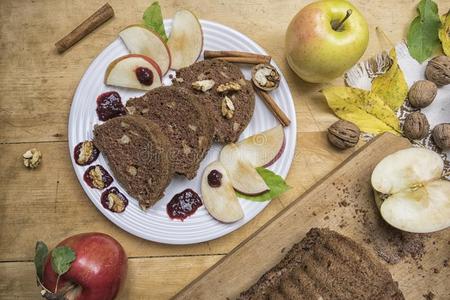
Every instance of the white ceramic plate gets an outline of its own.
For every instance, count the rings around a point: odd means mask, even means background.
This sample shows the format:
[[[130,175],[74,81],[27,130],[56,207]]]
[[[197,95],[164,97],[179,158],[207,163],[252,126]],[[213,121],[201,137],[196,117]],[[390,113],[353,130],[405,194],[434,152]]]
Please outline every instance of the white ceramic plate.
[[[75,162],[73,156],[73,149],[80,142],[93,138],[92,130],[94,125],[100,122],[96,114],[96,97],[104,92],[113,90],[118,91],[122,98],[122,102],[126,102],[130,97],[140,96],[144,92],[104,85],[103,80],[104,74],[108,64],[116,58],[129,53],[122,41],[118,38],[105,48],[91,64],[82,78],[74,96],[69,118],[68,133],[70,151],[75,172],[83,188],[90,199],[96,206],[108,219],[121,228],[132,234],[147,240],[170,244],[189,244],[212,240],[236,230],[252,219],[266,207],[269,202],[261,203],[240,199],[245,215],[243,219],[232,224],[225,224],[217,221],[209,215],[204,206],[200,207],[195,214],[183,221],[173,220],[169,218],[166,212],[166,205],[176,193],[179,193],[187,188],[191,188],[201,195],[200,182],[204,168],[211,162],[217,159],[222,146],[215,144],[210,150],[200,166],[197,177],[190,181],[180,176],[175,177],[165,191],[165,197],[150,209],[145,212],[140,209],[136,200],[125,192],[116,179],[111,186],[115,186],[129,198],[129,205],[124,213],[113,213],[103,207],[100,201],[101,191],[89,187],[83,180],[83,175],[88,166],[78,166]],[[238,50],[266,54],[262,48],[246,36],[228,27],[213,22],[201,20],[204,36],[204,49],[217,50]],[[292,121],[291,125],[285,129],[286,141],[286,149],[278,161],[269,168],[281,176],[286,177],[294,156],[296,141],[296,118],[293,100],[286,81],[282,75],[279,88],[272,94],[280,106]],[[241,136],[241,139],[273,127],[279,123],[261,100],[257,98],[254,115],[250,123]],[[101,154],[94,164],[101,164],[112,175],[111,170]],[[242,68],[244,74],[247,79],[251,78],[250,67]],[[165,27],[169,34],[171,26],[171,20],[165,20]],[[165,84],[171,84],[167,73],[164,79]],[[271,62],[281,73],[276,64]]]

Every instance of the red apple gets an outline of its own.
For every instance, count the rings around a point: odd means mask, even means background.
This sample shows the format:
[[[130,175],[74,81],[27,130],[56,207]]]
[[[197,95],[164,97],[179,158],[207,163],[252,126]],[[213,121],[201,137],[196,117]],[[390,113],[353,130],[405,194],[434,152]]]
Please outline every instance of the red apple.
[[[115,298],[126,276],[127,266],[127,257],[123,248],[117,241],[108,235],[101,233],[83,233],[68,238],[62,241],[58,246],[66,246],[71,248],[75,252],[76,258],[72,263],[68,271],[60,277],[58,284],[58,290],[66,289],[70,286],[75,286],[72,290],[66,294],[67,299],[86,300],[109,300]],[[44,267],[42,284],[47,289],[51,291],[55,291],[57,279],[58,275],[53,271],[51,261],[51,252],[47,258]]]

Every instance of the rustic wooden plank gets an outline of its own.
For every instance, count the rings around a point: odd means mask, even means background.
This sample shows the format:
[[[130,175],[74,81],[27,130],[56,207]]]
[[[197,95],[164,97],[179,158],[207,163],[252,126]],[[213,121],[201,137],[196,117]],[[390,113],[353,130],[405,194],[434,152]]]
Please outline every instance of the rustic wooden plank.
[[[61,56],[54,50],[54,42],[70,31],[86,17],[102,5],[105,1],[61,1],[57,0],[37,1],[24,1],[2,0],[0,4],[0,18],[2,22],[0,29],[0,103],[0,142],[17,142],[62,141],[67,140],[67,123],[72,96],[81,77],[92,60],[106,46],[115,39],[120,29],[132,23],[140,22],[142,13],[149,1],[137,0],[131,2],[117,0],[109,1],[116,12],[116,16]],[[289,68],[284,58],[284,34],[288,24],[297,11],[309,1],[243,1],[237,0],[200,2],[196,0],[187,0],[182,3],[170,1],[161,1],[165,17],[171,17],[180,6],[193,10],[200,18],[212,20],[232,27],[247,35],[268,51],[280,66],[286,77],[294,97],[299,119],[300,131],[323,131],[335,120],[319,91],[324,86],[308,84],[297,78]],[[381,26],[393,42],[397,42],[405,37],[405,25],[411,21],[414,14],[413,2],[409,0],[391,1],[377,0],[373,1],[355,0],[354,2],[364,13],[370,25],[371,38],[368,50],[364,57],[368,57],[380,50],[375,33],[375,26]],[[450,0],[438,1],[443,13],[450,4]]]
[[[380,218],[373,199],[373,193],[370,183],[370,176],[375,165],[385,156],[396,151],[410,146],[409,142],[405,139],[386,134],[373,141],[370,145],[353,154],[336,169],[306,192],[278,215],[201,276],[180,292],[175,299],[231,299],[250,286],[266,271],[278,263],[292,245],[302,239],[312,227],[329,227],[367,246],[363,241],[369,239],[371,243],[386,242],[381,234],[383,228],[380,224],[373,228],[366,227],[368,221],[377,223]],[[399,282],[400,287],[407,299],[419,299],[430,290],[444,299],[449,297],[448,282],[450,275],[450,269],[443,266],[444,260],[449,258],[450,254],[448,244],[450,237],[450,230],[445,230],[434,234],[426,242],[427,251],[417,264],[404,260],[397,264],[388,266],[395,280]],[[360,220],[361,216],[355,215],[355,207],[368,211],[364,215],[371,220]],[[342,201],[346,201],[345,208],[338,204]],[[438,274],[433,270],[438,267]],[[367,247],[373,253],[373,248]]]
[[[220,259],[223,256],[217,255],[210,256],[179,257],[151,258],[136,258],[128,260],[128,273],[125,285],[119,295],[118,299],[167,299],[174,295],[176,292]],[[0,264],[0,299],[6,300],[13,299],[21,299],[25,300],[32,299],[41,299],[38,286],[36,287],[34,264],[31,262],[6,262]]]
[[[286,194],[274,201],[254,220],[236,232],[214,241],[182,247],[175,247],[145,241],[128,234],[111,223],[97,210],[84,193],[73,171],[66,143],[10,144],[0,145],[0,191],[0,228],[0,261],[25,260],[32,258],[35,240],[41,239],[53,245],[65,237],[76,233],[90,231],[99,231],[111,234],[123,244],[130,256],[161,256],[168,255],[226,253],[270,219],[300,193],[336,166],[339,161],[351,154],[352,150],[341,152],[330,152],[326,150],[327,144],[326,135],[322,133],[307,133],[297,135],[301,143],[297,150],[292,169],[287,180],[294,188]],[[31,147],[37,147],[43,154],[43,163],[37,170],[28,170],[22,166],[21,154]]]

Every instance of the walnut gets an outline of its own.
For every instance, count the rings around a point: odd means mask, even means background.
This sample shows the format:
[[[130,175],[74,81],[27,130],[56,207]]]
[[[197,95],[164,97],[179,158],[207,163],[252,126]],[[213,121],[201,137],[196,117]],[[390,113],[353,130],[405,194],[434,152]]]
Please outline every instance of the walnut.
[[[427,79],[433,82],[438,86],[442,86],[446,85],[450,83],[450,58],[446,56],[438,56],[429,61],[425,71],[425,75]]]
[[[433,129],[432,134],[433,139],[437,146],[443,150],[447,150],[450,149],[450,123],[443,123],[438,125]]]
[[[137,168],[135,167],[130,165],[130,166],[127,167],[127,171],[130,175],[135,176],[137,175]]]
[[[100,167],[101,166],[96,166],[90,170],[89,173],[89,177],[91,178],[93,186],[98,189],[102,189],[105,187],[105,183],[103,179],[103,173]]]
[[[126,109],[128,113],[128,114],[132,115],[136,113],[136,108],[133,106],[127,106]],[[126,124],[125,122],[124,124]]]
[[[221,108],[222,116],[223,116],[227,119],[231,119],[234,115],[235,108],[233,103],[229,97],[225,96],[223,100],[222,101]]]
[[[108,203],[108,207],[111,211],[119,213],[124,211],[126,206],[126,204],[125,202],[120,196],[113,192],[110,192],[107,197]]]
[[[201,81],[196,81],[192,83],[192,88],[199,91],[206,92],[212,88],[215,84],[216,83],[212,80],[199,80]]]
[[[122,128],[129,128],[130,125],[129,124],[122,121],[120,124]]]
[[[191,130],[195,132],[196,130],[197,132],[197,126],[189,124],[188,126]]]
[[[33,169],[38,167],[41,161],[42,156],[41,152],[34,148],[25,152],[22,156],[23,156],[23,160],[24,166],[28,168]]]
[[[430,81],[426,80],[419,80],[413,84],[409,91],[408,96],[409,101],[412,106],[416,108],[422,108],[426,107],[432,103],[436,96],[437,92],[437,88],[436,84]]]
[[[129,144],[131,140],[129,136],[125,134],[124,133],[121,138],[116,141],[120,144]]]
[[[406,117],[403,127],[403,132],[405,137],[412,140],[420,139],[424,138],[428,134],[430,126],[427,119],[425,115],[419,112],[413,112]]]
[[[240,124],[238,122],[234,122],[233,125],[233,131],[237,132],[237,130],[238,132],[240,128]]]
[[[182,142],[183,152],[185,155],[189,155],[192,151],[192,148],[188,145],[186,140],[183,140]]]
[[[227,83],[219,85],[216,90],[219,93],[226,93],[235,92],[241,90],[241,86],[239,83],[235,82],[227,82]]]
[[[280,80],[280,76],[278,72],[272,65],[268,64],[260,64],[255,66],[252,70],[252,80],[255,85],[259,88],[266,91],[271,91],[278,87]]]
[[[360,132],[359,128],[353,123],[344,120],[340,120],[332,124],[328,129],[328,141],[335,146],[340,149],[344,149],[348,148],[353,147],[357,144],[359,140]]]
[[[92,141],[84,141],[86,142],[82,142],[78,158],[77,159],[78,164],[83,165],[87,163],[92,159],[92,155],[94,155],[94,145]]]

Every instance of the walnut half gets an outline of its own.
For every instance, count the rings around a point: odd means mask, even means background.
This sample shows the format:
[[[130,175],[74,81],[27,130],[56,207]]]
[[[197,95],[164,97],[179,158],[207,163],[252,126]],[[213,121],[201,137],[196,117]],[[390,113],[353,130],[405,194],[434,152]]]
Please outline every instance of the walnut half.
[[[225,96],[223,100],[222,101],[221,108],[222,116],[226,118],[226,119],[230,119],[233,118],[235,110],[235,109],[234,105],[232,101],[229,97]]]
[[[23,159],[23,162],[25,167],[33,169],[38,167],[41,161],[42,155],[40,151],[34,148],[27,151],[22,155]]]

